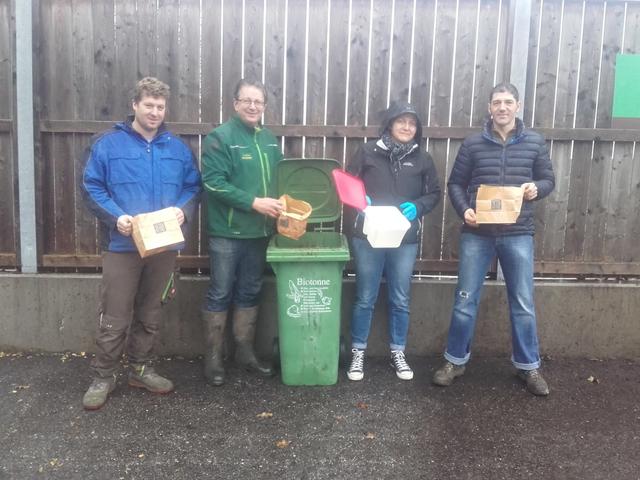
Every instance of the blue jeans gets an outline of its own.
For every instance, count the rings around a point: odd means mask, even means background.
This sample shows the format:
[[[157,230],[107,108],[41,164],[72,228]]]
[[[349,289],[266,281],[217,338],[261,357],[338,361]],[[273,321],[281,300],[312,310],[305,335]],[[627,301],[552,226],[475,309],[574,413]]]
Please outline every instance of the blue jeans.
[[[258,305],[266,259],[267,237],[254,239],[236,239],[220,237],[209,237],[210,275],[210,282],[206,296],[205,309],[214,312],[226,311],[232,303],[241,308],[248,308]]]
[[[537,369],[540,365],[534,298],[533,271],[533,237],[529,235],[501,236],[484,236],[466,232],[461,237],[458,281],[448,337],[447,348],[444,356],[450,362],[456,365],[466,364],[470,357],[470,346],[473,338],[479,302],[485,277],[491,262],[496,254],[503,271],[508,295],[512,340],[512,362],[516,368],[524,370]]]
[[[387,281],[388,303],[388,323],[391,350],[404,350],[406,343],[409,321],[409,313],[411,278],[418,248],[418,243],[402,245],[397,248],[372,248],[366,239],[352,238],[352,252],[354,256],[356,273],[356,296],[352,312],[351,327],[352,347],[359,349],[366,349],[375,304],[378,294],[383,270]]]

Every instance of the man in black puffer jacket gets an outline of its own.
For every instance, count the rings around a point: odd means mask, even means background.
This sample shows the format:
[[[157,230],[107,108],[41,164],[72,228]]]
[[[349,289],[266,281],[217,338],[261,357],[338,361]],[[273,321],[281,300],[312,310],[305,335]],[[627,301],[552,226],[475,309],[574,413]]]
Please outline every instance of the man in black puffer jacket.
[[[540,134],[524,128],[523,122],[515,116],[520,107],[518,91],[512,84],[504,83],[494,87],[490,95],[489,112],[491,116],[482,132],[467,137],[461,145],[448,182],[448,193],[453,206],[464,222],[460,243],[458,281],[445,355],[446,363],[434,373],[433,383],[442,386],[449,386],[456,377],[461,376],[470,357],[470,350],[482,287],[491,261],[497,256],[504,274],[508,295],[512,334],[512,360],[520,378],[524,380],[529,391],[536,395],[548,395],[550,389],[539,372],[540,362],[534,301],[533,266],[534,203],[551,193],[556,183],[545,140]],[[481,184],[503,186],[524,186],[524,200],[520,214],[515,224],[477,224],[475,209],[477,190]]]

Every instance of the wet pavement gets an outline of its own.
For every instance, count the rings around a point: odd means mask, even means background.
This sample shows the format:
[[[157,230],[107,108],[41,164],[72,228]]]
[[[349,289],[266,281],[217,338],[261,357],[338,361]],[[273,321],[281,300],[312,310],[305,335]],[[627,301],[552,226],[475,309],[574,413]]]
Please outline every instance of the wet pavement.
[[[236,478],[259,479],[529,479],[640,479],[640,360],[547,359],[543,370],[552,390],[548,398],[532,397],[514,375],[507,358],[473,358],[465,375],[449,388],[437,388],[428,382],[440,359],[408,357],[416,375],[412,382],[397,379],[384,358],[367,359],[363,382],[349,382],[342,371],[337,385],[328,387],[292,387],[283,385],[278,378],[263,380],[231,367],[226,385],[215,388],[203,384],[199,361],[179,358],[163,359],[157,368],[176,382],[176,391],[163,397],[127,387],[125,375],[119,377],[118,386],[103,409],[93,413],[82,410],[81,398],[90,381],[88,374],[88,358],[71,355],[0,355],[0,479],[227,479]]]

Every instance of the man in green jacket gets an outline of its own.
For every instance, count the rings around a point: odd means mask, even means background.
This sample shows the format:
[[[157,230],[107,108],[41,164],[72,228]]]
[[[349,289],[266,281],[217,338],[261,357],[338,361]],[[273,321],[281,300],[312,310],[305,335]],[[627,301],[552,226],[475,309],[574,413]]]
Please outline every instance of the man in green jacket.
[[[204,142],[202,158],[202,175],[207,204],[207,225],[209,237],[210,282],[202,315],[206,337],[206,349],[204,363],[204,376],[211,385],[221,385],[225,382],[222,352],[227,313],[233,305],[233,334],[236,344],[235,359],[237,364],[265,376],[273,375],[272,368],[259,362],[255,356],[254,345],[258,307],[268,241],[273,232],[274,221],[284,206],[273,197],[272,186],[276,166],[282,157],[279,145],[271,132],[260,125],[267,98],[266,90],[260,82],[241,79],[236,86],[234,94],[235,116],[209,133]]]

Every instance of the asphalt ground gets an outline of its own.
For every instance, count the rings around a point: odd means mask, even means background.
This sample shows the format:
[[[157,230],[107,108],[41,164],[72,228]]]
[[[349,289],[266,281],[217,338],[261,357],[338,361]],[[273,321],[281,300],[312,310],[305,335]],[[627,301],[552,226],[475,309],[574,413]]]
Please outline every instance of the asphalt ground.
[[[0,354],[0,479],[347,479],[356,478],[379,479],[640,479],[640,360],[546,359],[543,370],[552,390],[548,398],[532,397],[516,377],[507,358],[473,358],[465,375],[449,388],[433,387],[428,381],[441,359],[408,357],[416,375],[413,381],[399,381],[384,358],[366,359],[364,381],[349,382],[342,371],[335,387],[295,387],[283,385],[278,377],[263,380],[236,368],[229,368],[228,383],[219,388],[204,385],[199,361],[179,358],[161,359],[157,368],[176,382],[176,391],[163,397],[128,387],[124,373],[106,405],[96,413],[83,411],[80,400],[89,383],[88,359],[80,355],[23,355]]]

